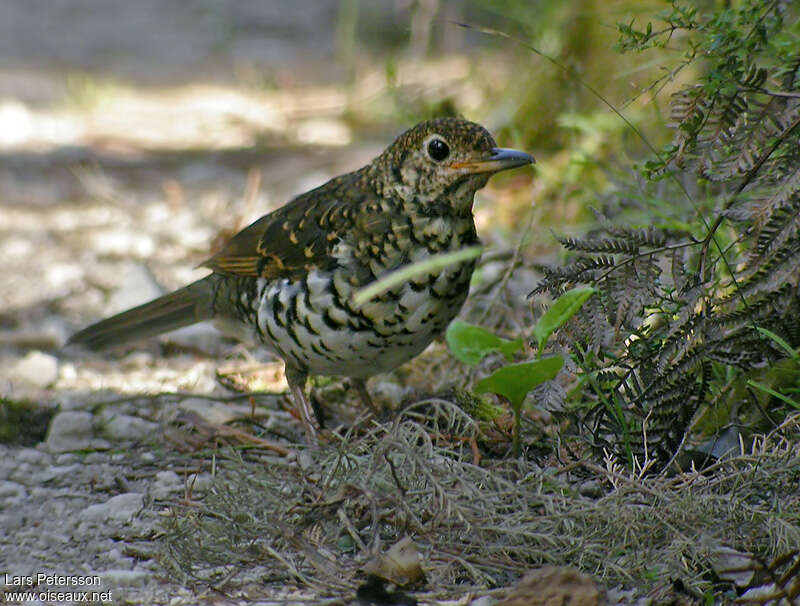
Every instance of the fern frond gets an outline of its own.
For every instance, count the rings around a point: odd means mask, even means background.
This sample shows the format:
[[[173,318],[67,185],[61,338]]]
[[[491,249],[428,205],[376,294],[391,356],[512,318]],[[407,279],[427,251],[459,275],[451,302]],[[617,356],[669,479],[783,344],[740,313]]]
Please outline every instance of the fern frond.
[[[601,269],[613,268],[617,264],[613,258],[602,255],[595,257],[583,256],[574,258],[566,266],[558,268],[552,267],[541,268],[545,277],[528,296],[532,296],[546,292],[557,293],[568,285],[580,283],[589,283],[595,278],[594,272]]]
[[[568,250],[590,253],[626,254],[634,254],[638,253],[639,247],[635,242],[628,240],[617,238],[604,238],[600,239],[584,238],[564,238],[558,237],[557,240]]]
[[[759,232],[754,248],[751,264],[757,264],[775,253],[792,240],[796,241],[800,240],[800,191],[795,191],[791,199],[787,200],[785,204],[775,209]]]
[[[617,238],[623,238],[627,240],[631,243],[641,247],[646,247],[659,248],[665,246],[667,239],[667,234],[662,230],[653,228],[639,229],[628,228],[624,226],[615,225],[611,227],[610,232]]]
[[[763,183],[758,194],[743,198],[751,210],[744,218],[751,221],[755,232],[760,231],[775,211],[788,205],[800,192],[800,163],[796,163],[793,168],[785,173],[782,178],[771,183]]]
[[[786,107],[786,99],[775,97],[771,97],[766,100],[754,99],[750,100],[750,109],[737,126],[727,142],[729,153],[719,159],[715,167],[719,174],[717,181],[729,179],[745,175],[753,168],[771,139],[779,135],[791,121],[776,115]]]
[[[794,239],[788,241],[769,256],[764,258],[759,264],[748,266],[739,278],[737,292],[730,297],[742,297],[746,298],[760,292],[774,290],[786,283],[796,284],[800,275],[800,241]]]

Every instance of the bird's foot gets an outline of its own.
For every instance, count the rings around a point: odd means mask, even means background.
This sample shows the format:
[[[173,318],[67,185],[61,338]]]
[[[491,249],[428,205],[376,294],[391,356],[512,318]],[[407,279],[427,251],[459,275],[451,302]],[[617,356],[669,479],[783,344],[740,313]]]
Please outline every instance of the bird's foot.
[[[367,389],[365,380],[361,378],[352,378],[351,381],[366,408],[370,410],[375,418],[379,419],[381,415],[380,409],[376,406]]]

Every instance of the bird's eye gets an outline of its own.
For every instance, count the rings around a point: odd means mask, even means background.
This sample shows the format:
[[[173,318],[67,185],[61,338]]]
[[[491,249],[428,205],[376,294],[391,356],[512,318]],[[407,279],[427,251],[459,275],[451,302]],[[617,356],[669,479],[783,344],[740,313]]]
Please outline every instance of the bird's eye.
[[[430,157],[436,161],[442,161],[449,155],[450,151],[449,147],[446,142],[438,138],[433,138],[428,144],[427,150]]]

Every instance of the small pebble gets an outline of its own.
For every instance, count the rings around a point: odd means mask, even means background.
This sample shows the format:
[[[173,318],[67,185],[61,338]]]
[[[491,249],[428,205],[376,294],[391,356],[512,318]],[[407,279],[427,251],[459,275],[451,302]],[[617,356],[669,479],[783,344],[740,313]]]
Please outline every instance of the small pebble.
[[[0,499],[20,499],[27,496],[27,489],[21,484],[10,481],[0,481]]]
[[[178,408],[187,411],[197,414],[211,423],[221,424],[225,424],[237,418],[237,413],[232,410],[223,403],[201,398],[186,398],[179,403]]]
[[[11,369],[9,378],[12,382],[23,382],[29,385],[39,388],[45,388],[54,382],[58,378],[59,362],[55,356],[38,351],[31,351],[21,360],[16,363]]]
[[[125,493],[113,497],[104,503],[95,504],[87,507],[79,514],[82,519],[89,521],[101,522],[105,520],[128,521],[138,512],[142,509],[144,501],[144,496],[139,493]]]
[[[164,498],[183,489],[183,482],[181,479],[175,472],[167,470],[156,473],[156,480],[153,484],[151,490],[154,497],[159,498]]]
[[[16,452],[15,457],[16,461],[36,465],[45,465],[49,464],[51,458],[50,455],[34,448],[23,448]]]
[[[91,448],[93,435],[92,426],[93,416],[90,412],[80,411],[67,411],[56,414],[51,421],[45,444],[47,449],[53,453],[59,453],[76,450],[86,450]]]
[[[111,417],[107,422],[103,424],[101,431],[105,437],[113,441],[136,440],[141,440],[149,436],[156,436],[159,428],[158,424],[130,415],[118,414]]]
[[[127,587],[140,586],[144,585],[150,575],[148,572],[139,570],[113,569],[109,569],[100,573],[101,579],[107,586],[116,587]]]

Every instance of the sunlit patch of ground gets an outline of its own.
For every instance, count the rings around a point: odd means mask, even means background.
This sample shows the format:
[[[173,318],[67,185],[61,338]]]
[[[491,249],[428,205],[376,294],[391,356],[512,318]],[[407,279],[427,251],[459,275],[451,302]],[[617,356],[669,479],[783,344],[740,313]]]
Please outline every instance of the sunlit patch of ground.
[[[389,75],[385,68],[366,69],[355,78],[352,85],[311,86],[275,89],[200,83],[154,88],[146,88],[86,79],[79,91],[67,96],[62,103],[41,107],[12,98],[0,99],[0,152],[48,152],[60,147],[89,147],[108,153],[134,156],[148,151],[215,150],[243,148],[273,142],[312,146],[343,146],[353,143],[352,121],[366,123],[383,120],[395,114],[394,99],[400,97],[408,101],[454,98],[460,111],[466,114],[483,113],[487,91],[502,85],[508,75],[503,63],[489,57],[480,63],[463,55],[436,60],[400,62]],[[475,73],[492,73],[491,86]]]

